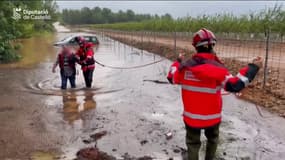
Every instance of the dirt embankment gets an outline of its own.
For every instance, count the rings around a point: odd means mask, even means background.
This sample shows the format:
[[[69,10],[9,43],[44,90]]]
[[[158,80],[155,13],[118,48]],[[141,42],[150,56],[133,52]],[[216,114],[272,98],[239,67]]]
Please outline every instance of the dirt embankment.
[[[264,107],[271,111],[271,112],[276,113],[285,118],[285,99],[283,83],[277,80],[279,78],[280,72],[279,70],[272,68],[268,73],[267,77],[266,89],[263,88],[263,69],[261,69],[255,80],[249,85],[249,87],[243,90],[241,98],[248,100],[256,104]],[[173,43],[171,39],[166,40],[160,43],[159,39],[156,39],[156,44],[149,41],[139,41],[134,35],[130,36],[124,36],[117,34],[112,34],[104,33],[108,36],[113,39],[140,49],[146,50],[153,53],[166,57],[171,60],[174,60],[178,57],[173,48]],[[222,58],[225,64],[233,74],[237,73],[239,69],[240,69],[248,63],[230,58]],[[189,48],[181,48],[181,46],[177,46],[177,53],[184,52],[189,57],[195,52]]]

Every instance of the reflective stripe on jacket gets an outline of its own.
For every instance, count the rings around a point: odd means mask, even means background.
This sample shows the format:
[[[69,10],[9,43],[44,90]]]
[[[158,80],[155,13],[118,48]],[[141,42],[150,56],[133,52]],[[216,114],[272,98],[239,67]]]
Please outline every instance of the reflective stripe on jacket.
[[[183,115],[185,123],[190,126],[199,128],[203,128],[215,125],[221,121],[222,104],[221,89],[223,88],[230,92],[238,92],[246,86],[254,77],[258,70],[255,65],[250,64],[246,67],[240,70],[239,74],[235,77],[230,74],[226,68],[221,62],[214,54],[210,53],[199,53],[194,55],[191,59],[187,61],[182,63],[178,70],[173,74],[176,84],[181,84],[183,105],[184,105],[184,110]]]

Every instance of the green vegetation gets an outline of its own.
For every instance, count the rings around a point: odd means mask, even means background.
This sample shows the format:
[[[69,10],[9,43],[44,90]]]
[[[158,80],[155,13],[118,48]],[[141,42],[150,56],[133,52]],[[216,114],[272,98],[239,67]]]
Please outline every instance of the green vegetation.
[[[103,24],[107,23],[128,22],[133,21],[140,22],[138,21],[148,20],[156,18],[160,18],[156,14],[155,16],[151,16],[150,14],[135,14],[132,10],[128,10],[125,12],[121,10],[117,13],[112,12],[110,9],[106,8],[101,9],[100,7],[94,7],[93,9],[87,8],[89,7],[85,7],[80,10],[63,9],[61,16],[63,22],[69,24]],[[172,19],[172,18],[168,13],[160,17],[166,17],[170,19]]]
[[[18,59],[21,57],[15,52],[19,47],[16,40],[20,38],[27,38],[31,36],[40,32],[53,31],[52,23],[57,19],[57,15],[56,11],[57,7],[53,0],[40,0],[36,1],[0,1],[0,63],[10,62]],[[38,19],[34,20],[26,20],[22,17],[17,20],[13,19],[14,9],[17,8],[21,8],[21,11],[26,10],[47,10],[49,15],[51,19],[42,20]]]
[[[132,31],[154,31],[171,32],[175,31],[180,32],[194,32],[202,28],[207,28],[216,32],[217,33],[264,33],[268,29],[279,34],[283,36],[285,32],[285,12],[281,6],[276,5],[274,8],[266,9],[258,13],[252,13],[248,15],[239,16],[235,16],[231,14],[225,14],[221,15],[219,14],[210,16],[204,15],[196,18],[190,17],[176,19],[161,17],[155,17],[151,19],[140,22],[115,23],[113,24],[97,24],[90,26],[98,29],[110,29]]]

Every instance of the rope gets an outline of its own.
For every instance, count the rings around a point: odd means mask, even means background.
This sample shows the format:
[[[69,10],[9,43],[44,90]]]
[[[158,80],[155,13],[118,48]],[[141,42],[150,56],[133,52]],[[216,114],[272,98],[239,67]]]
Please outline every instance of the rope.
[[[146,79],[142,81],[147,81],[156,83],[161,84],[168,84],[170,83],[166,81],[154,80],[149,80]]]
[[[140,68],[155,64],[160,62],[166,60],[166,58],[161,58],[160,60],[145,64],[141,65],[134,66],[128,67],[121,67],[106,65],[101,63],[95,60],[95,64],[96,63],[103,67],[106,67],[114,69],[131,69]]]

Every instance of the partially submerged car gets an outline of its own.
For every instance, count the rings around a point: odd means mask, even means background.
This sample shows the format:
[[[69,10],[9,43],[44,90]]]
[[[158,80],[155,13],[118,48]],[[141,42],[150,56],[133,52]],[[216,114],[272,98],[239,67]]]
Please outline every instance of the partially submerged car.
[[[54,46],[70,45],[71,46],[77,45],[77,43],[75,41],[75,37],[80,36],[84,38],[87,42],[90,42],[97,46],[98,44],[99,46],[99,43],[98,38],[94,35],[89,35],[85,34],[87,35],[83,34],[85,35],[73,35],[66,37],[60,41],[59,41],[55,43],[54,42]]]

